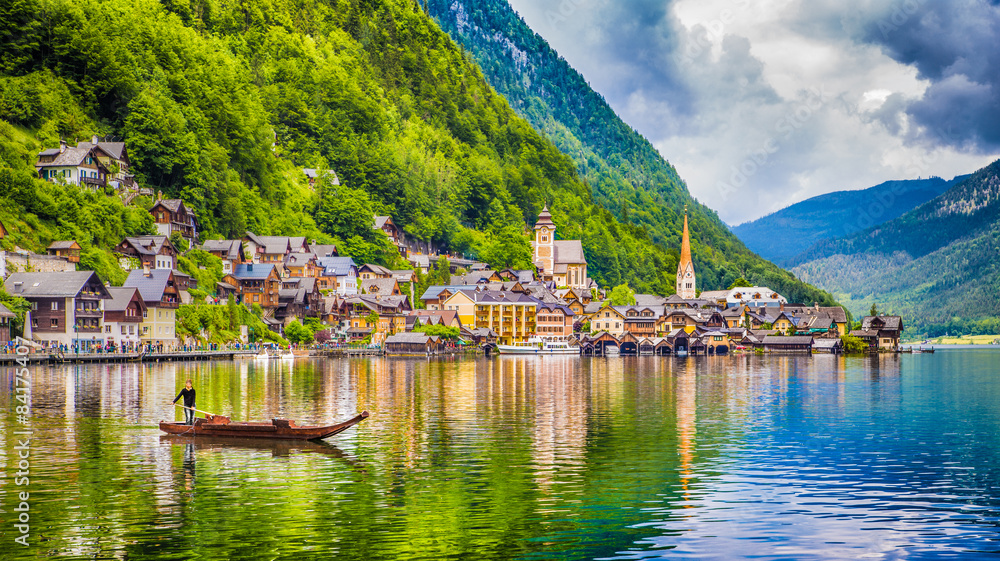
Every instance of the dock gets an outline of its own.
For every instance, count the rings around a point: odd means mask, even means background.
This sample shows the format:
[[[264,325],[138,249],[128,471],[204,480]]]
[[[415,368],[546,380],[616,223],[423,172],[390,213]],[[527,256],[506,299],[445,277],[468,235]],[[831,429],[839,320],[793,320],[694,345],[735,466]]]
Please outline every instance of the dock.
[[[38,352],[27,355],[28,362],[35,365],[43,364],[122,363],[145,363],[187,361],[228,360],[239,358],[251,358],[256,355],[258,351],[248,350],[222,350],[220,351],[177,351],[146,353],[84,353],[62,352]],[[14,354],[0,355],[0,366],[14,365],[20,357]]]

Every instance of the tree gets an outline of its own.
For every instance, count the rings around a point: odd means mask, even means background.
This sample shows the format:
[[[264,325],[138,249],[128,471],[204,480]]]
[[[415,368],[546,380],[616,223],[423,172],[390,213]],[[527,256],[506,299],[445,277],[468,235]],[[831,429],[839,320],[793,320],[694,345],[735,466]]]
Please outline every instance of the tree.
[[[173,232],[170,237],[170,241],[172,245],[176,248],[179,253],[185,253],[189,248],[189,244],[187,240],[178,232]]]
[[[843,335],[841,339],[845,353],[854,354],[865,353],[868,349],[868,345],[860,338],[849,335]]]
[[[869,316],[878,316],[879,314],[876,303],[873,303],[869,311]]]
[[[608,302],[613,306],[628,306],[636,304],[635,295],[634,291],[629,286],[626,282],[615,287],[608,298]]]
[[[459,328],[446,326],[442,324],[434,324],[432,325],[423,325],[418,327],[414,327],[413,331],[424,333],[428,335],[435,336],[450,340],[458,340],[460,332]]]
[[[368,326],[372,327],[372,333],[379,332],[379,320],[380,318],[378,312],[373,311],[366,316],[365,315],[365,320]]]
[[[729,285],[728,290],[732,290],[733,288],[750,286],[747,280],[742,277],[740,277],[735,280]]]
[[[312,331],[303,325],[295,318],[285,329],[285,335],[289,342],[297,344],[308,344],[312,343],[314,339],[314,335]]]

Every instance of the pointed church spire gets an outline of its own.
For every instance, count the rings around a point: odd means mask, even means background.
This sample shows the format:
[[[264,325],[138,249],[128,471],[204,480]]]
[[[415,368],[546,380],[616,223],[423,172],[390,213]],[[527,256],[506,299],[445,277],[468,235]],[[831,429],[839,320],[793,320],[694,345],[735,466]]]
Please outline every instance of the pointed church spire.
[[[682,243],[679,267],[679,271],[692,261],[691,256],[689,233],[687,205],[685,209],[682,237]]]
[[[687,207],[685,205],[685,211],[682,235],[682,244],[677,273],[676,288],[677,295],[685,299],[692,299],[696,298],[696,281],[694,268],[691,254],[688,222]]]

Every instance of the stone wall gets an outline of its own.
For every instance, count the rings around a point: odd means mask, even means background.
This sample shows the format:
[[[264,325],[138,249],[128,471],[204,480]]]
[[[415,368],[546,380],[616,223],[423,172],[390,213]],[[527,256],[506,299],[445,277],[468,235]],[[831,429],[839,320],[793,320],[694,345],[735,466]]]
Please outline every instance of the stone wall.
[[[17,253],[5,253],[6,273],[23,272],[72,272],[77,270],[75,264],[70,262],[64,258],[46,255],[34,254],[25,255]]]

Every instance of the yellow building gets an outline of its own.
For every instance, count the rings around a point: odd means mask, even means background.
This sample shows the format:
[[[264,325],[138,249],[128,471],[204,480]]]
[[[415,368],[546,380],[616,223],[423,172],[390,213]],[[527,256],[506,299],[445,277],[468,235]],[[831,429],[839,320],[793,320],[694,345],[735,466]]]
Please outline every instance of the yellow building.
[[[622,313],[610,306],[606,306],[591,317],[591,330],[593,333],[606,332],[619,338],[625,331],[625,317]]]
[[[512,344],[516,342],[523,342],[536,334],[536,314],[537,302],[528,296],[518,293],[508,293],[488,291],[475,293],[475,328],[488,328],[497,334],[499,344]]]
[[[471,291],[456,291],[449,296],[440,304],[440,309],[444,311],[455,311],[462,325],[472,325],[475,321],[476,311],[475,307],[476,303],[473,296],[475,293]]]

